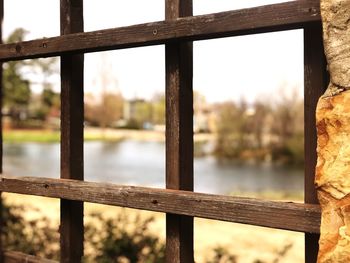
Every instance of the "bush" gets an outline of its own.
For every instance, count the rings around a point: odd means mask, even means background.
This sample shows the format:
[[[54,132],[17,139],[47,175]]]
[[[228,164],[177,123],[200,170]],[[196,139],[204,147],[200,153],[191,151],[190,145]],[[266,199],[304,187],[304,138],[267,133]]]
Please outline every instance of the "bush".
[[[88,222],[85,227],[85,255],[82,262],[88,263],[92,262],[103,263],[161,263],[165,262],[165,245],[154,234],[150,233],[150,225],[155,218],[149,217],[144,219],[138,214],[135,216],[128,215],[126,211],[122,211],[116,218],[105,218],[99,213],[88,215]],[[24,253],[55,260],[59,260],[59,234],[57,229],[47,217],[43,217],[32,220],[26,220],[23,214],[28,211],[28,207],[16,205],[7,206],[3,204],[2,209],[3,220],[1,225],[3,245],[6,250],[19,251]],[[214,255],[210,258],[205,260],[206,263],[238,263],[237,256],[232,254],[224,247],[218,246],[213,249]],[[281,262],[293,245],[289,243],[276,252],[276,256],[273,262]],[[256,259],[253,263],[264,263],[260,259]]]
[[[86,225],[85,240],[86,238],[86,246],[91,246],[93,254],[87,255],[85,261],[86,262],[98,262],[103,263],[126,262],[135,263],[139,262],[150,263],[160,263],[165,261],[165,245],[159,241],[158,237],[149,232],[149,224],[155,219],[151,217],[142,220],[139,214],[134,218],[129,217],[126,212],[124,212],[119,214],[117,218],[105,218],[100,214],[95,213],[91,215],[91,223]]]
[[[213,258],[205,262],[208,263],[237,263],[237,259],[235,255],[230,254],[230,253],[226,248],[219,246],[218,246],[214,248],[214,254]]]
[[[88,223],[85,228],[85,247],[87,252],[83,260],[85,262],[96,262],[103,263],[126,262],[135,263],[139,262],[150,263],[160,263],[165,261],[165,246],[157,237],[149,232],[149,224],[155,219],[151,217],[143,219],[138,215],[134,218],[129,217],[126,212],[122,212],[115,218],[105,218],[100,214],[96,213],[88,216]],[[16,205],[7,206],[3,203],[2,210],[2,214],[3,218],[1,230],[3,245],[6,250],[19,251],[28,254],[50,259],[59,260],[59,235],[58,230],[47,217],[30,220],[25,219],[24,213],[33,208]]]
[[[273,147],[271,151],[272,159],[273,160],[283,164],[302,166],[304,163],[304,138],[303,134],[295,134],[295,135],[288,139],[284,145],[277,146]]]
[[[15,205],[8,206],[4,204],[2,206],[2,219],[1,228],[2,232],[1,234],[4,248],[7,250],[11,250],[20,251],[24,253],[38,256],[57,260],[59,256],[59,235],[57,230],[52,226],[51,222],[46,216],[39,219],[30,220],[26,220],[23,215],[27,208],[23,206]]]

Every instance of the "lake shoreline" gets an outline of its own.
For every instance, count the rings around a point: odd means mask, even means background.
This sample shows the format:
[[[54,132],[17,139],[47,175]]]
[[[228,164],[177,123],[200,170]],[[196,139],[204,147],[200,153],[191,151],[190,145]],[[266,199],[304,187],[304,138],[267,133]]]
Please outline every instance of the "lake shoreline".
[[[107,182],[124,185],[134,185],[163,188],[165,187],[165,142],[154,141],[122,140],[118,142],[93,141],[84,144],[84,180],[95,182]],[[229,194],[235,192],[251,192],[284,191],[293,195],[303,189],[303,170],[294,167],[278,166],[266,163],[259,164],[222,161],[213,156],[194,157],[194,190],[198,192],[217,194]],[[8,175],[60,178],[60,143],[4,143],[4,172]]]
[[[84,129],[84,141],[107,141],[114,142],[128,139],[133,140],[144,141],[148,141],[165,142],[165,132],[161,131],[145,130],[116,129],[107,128],[105,129],[100,128],[89,127]],[[28,142],[47,143],[56,143],[60,142],[60,131],[54,130],[45,129],[35,130],[21,130],[18,129],[14,130],[3,130],[3,139],[5,143],[24,143]],[[202,133],[198,134],[194,134],[194,142],[206,142],[215,140],[215,135],[207,133]]]

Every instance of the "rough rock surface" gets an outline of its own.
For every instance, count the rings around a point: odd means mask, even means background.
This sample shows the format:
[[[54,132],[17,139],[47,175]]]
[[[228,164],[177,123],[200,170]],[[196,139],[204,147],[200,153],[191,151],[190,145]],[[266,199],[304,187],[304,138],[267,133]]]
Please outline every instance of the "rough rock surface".
[[[322,210],[322,214],[320,247],[318,259],[318,263],[337,263],[345,263],[350,262],[350,180],[350,91],[346,91],[332,97],[321,98],[318,104],[316,114],[317,123],[318,143],[317,150],[318,156],[315,181],[318,191],[318,195]]]
[[[323,35],[325,52],[327,59],[331,82],[324,96],[332,96],[344,90],[350,89],[350,0],[321,0],[321,11],[323,26]]]
[[[318,196],[322,210],[320,246],[318,257],[318,263],[350,263],[350,140],[350,20],[350,0],[321,0],[321,11],[323,26],[323,33],[325,50],[330,76],[330,83],[326,92],[319,100],[316,111],[316,120],[318,139],[317,151],[318,155],[316,170],[315,182],[318,192]]]

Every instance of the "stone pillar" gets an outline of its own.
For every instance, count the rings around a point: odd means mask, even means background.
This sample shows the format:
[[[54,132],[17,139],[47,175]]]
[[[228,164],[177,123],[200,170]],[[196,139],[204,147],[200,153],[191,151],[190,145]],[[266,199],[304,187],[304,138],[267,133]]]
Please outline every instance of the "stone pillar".
[[[316,120],[318,140],[317,151],[318,157],[316,169],[315,183],[318,191],[318,196],[322,210],[321,233],[319,245],[318,263],[345,263],[350,262],[350,194],[350,150],[350,30],[350,0],[321,0],[321,11],[323,27],[323,32],[325,52],[327,59],[330,76],[330,83],[326,92],[319,100],[316,112]]]

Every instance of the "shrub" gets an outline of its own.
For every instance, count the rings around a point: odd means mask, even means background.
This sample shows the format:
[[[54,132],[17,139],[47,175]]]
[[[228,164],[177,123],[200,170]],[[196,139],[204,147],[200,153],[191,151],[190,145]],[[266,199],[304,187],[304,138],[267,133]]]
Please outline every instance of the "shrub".
[[[149,232],[149,224],[154,221],[153,216],[143,220],[138,214],[136,217],[132,218],[125,212],[121,212],[116,218],[105,218],[100,214],[92,214],[90,223],[86,225],[86,246],[91,246],[93,254],[87,255],[85,261],[86,262],[114,263],[121,262],[126,262],[135,263],[139,262],[150,263],[160,263],[165,261],[165,247],[163,243],[159,241],[158,237]]]
[[[139,215],[132,218],[124,211],[115,218],[105,218],[100,214],[95,213],[87,216],[87,223],[85,229],[85,246],[88,252],[83,259],[84,262],[96,262],[103,263],[126,262],[135,263],[139,262],[148,263],[160,263],[165,261],[165,246],[156,236],[149,232],[149,225],[155,219],[151,217],[144,219]],[[24,215],[28,210],[34,208],[15,205],[8,206],[5,204],[2,205],[2,213],[3,219],[1,225],[3,245],[6,250],[19,251],[28,254],[50,259],[59,260],[59,235],[57,227],[54,227],[52,221],[46,217],[42,217],[31,220],[27,220]]]
[[[26,220],[23,215],[27,208],[19,205],[14,205],[8,206],[4,204],[2,206],[2,218],[1,227],[2,233],[1,233],[4,249],[11,250],[20,251],[24,253],[57,260],[59,253],[59,235],[57,230],[52,226],[52,222],[46,217],[41,217],[40,219]]]

